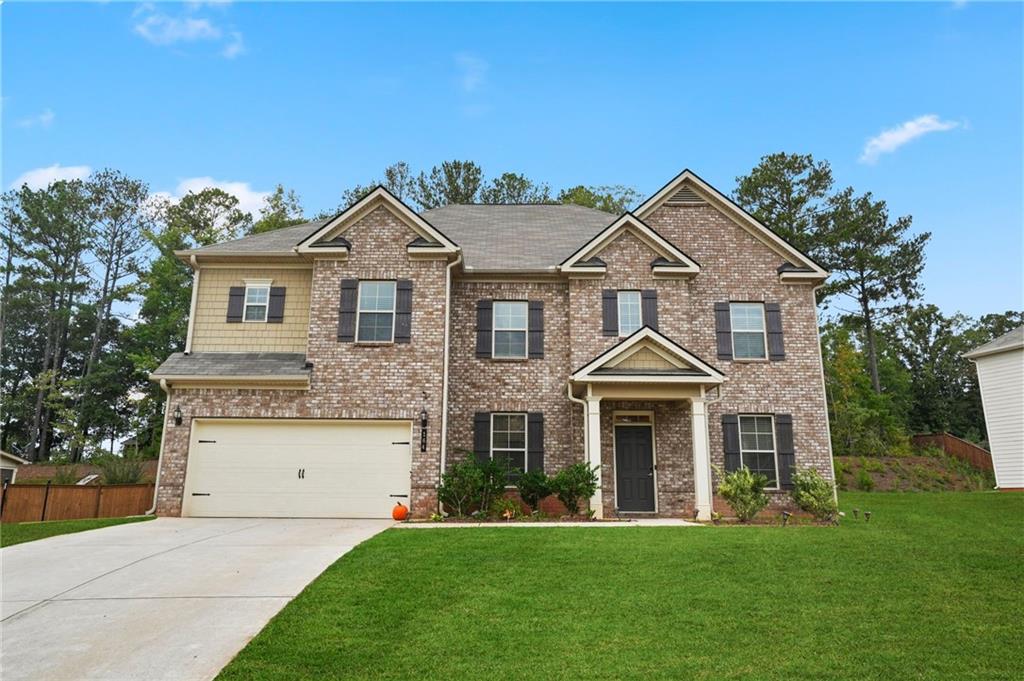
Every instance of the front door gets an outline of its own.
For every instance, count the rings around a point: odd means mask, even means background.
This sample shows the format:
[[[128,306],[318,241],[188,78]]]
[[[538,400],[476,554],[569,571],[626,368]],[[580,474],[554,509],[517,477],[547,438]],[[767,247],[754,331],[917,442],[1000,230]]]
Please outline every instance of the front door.
[[[655,512],[653,451],[652,444],[652,428],[648,426],[615,426],[615,433],[617,506],[620,511],[631,512]]]

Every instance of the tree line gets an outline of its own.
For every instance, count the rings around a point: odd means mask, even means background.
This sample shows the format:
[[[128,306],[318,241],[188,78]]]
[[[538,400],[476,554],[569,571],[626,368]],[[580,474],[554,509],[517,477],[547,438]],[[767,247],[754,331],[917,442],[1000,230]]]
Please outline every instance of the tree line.
[[[190,303],[191,269],[173,256],[175,252],[334,216],[380,184],[418,211],[458,203],[572,203],[619,215],[643,198],[635,189],[622,185],[568,187],[558,191],[512,171],[487,178],[478,163],[453,159],[416,174],[404,161],[385,168],[379,177],[343,190],[337,208],[308,216],[297,193],[278,184],[255,215],[240,210],[238,198],[214,186],[173,199],[151,192],[145,182],[114,170],[97,171],[84,180],[57,181],[41,190],[23,186],[0,195],[4,273],[0,309],[0,448],[34,460],[60,459],[75,462],[118,449],[117,443],[131,439],[142,456],[156,456],[161,435],[163,395],[146,377],[168,356],[184,346]],[[874,453],[905,446],[909,432],[944,429],[979,441],[985,437],[975,372],[958,354],[1021,323],[1021,312],[988,315],[975,320],[921,303],[920,279],[928,233],[910,234],[910,216],[890,220],[885,202],[849,189],[835,190],[829,165],[805,155],[772,154],[738,180],[734,200],[834,273],[830,283],[819,291],[826,321],[822,341],[836,453]]]

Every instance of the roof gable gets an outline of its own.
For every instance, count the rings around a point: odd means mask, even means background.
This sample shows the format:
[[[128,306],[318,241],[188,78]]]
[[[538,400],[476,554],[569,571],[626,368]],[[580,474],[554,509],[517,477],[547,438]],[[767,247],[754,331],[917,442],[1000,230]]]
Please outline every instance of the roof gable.
[[[345,232],[362,218],[378,208],[383,207],[404,222],[418,236],[406,245],[409,253],[419,255],[456,253],[460,248],[437,229],[382,186],[377,186],[374,190],[339,214],[327,221],[322,226],[299,243],[297,249],[299,253],[314,254],[331,253],[347,255],[352,246],[344,236]]]
[[[630,233],[654,251],[657,257],[652,261],[651,267],[654,274],[692,276],[700,272],[700,265],[632,213],[626,212],[587,242],[559,265],[560,272],[572,274],[599,275],[606,271],[606,264],[597,255],[624,233]]]
[[[648,326],[644,326],[626,339],[602,353],[571,375],[571,380],[581,382],[628,382],[640,380],[654,382],[710,384],[719,384],[726,380],[725,375],[715,368],[659,332]]]
[[[828,277],[828,272],[812,259],[759,221],[730,199],[688,169],[685,169],[637,208],[634,212],[641,218],[646,217],[665,204],[680,205],[699,203],[709,203],[786,260],[791,265],[780,268],[779,277],[783,280],[819,280]]]

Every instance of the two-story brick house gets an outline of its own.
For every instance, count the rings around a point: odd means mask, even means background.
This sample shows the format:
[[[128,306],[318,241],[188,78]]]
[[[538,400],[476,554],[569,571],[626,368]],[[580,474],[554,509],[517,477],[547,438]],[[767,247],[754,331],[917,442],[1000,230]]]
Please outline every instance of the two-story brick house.
[[[453,205],[417,214],[381,187],[334,218],[179,253],[193,268],[195,277],[187,345],[152,374],[168,394],[156,509],[165,515],[386,517],[396,499],[408,499],[417,518],[436,512],[440,472],[461,456],[496,457],[514,470],[556,470],[581,459],[599,466],[601,486],[590,503],[597,516],[630,513],[708,517],[715,503],[713,468],[748,466],[769,476],[781,504],[795,467],[813,467],[833,479],[814,294],[827,272],[691,172],[684,171],[632,212],[617,216],[573,205]]]

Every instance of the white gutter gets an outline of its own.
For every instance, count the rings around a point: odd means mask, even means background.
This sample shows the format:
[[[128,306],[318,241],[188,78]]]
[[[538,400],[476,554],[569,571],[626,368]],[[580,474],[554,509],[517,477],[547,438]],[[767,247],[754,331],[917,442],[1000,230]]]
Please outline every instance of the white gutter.
[[[198,264],[196,254],[190,255],[190,262],[194,271],[193,280],[193,284],[187,330],[186,341],[184,351],[186,355],[190,354],[191,348],[198,294],[200,271]]]
[[[823,282],[812,289],[812,301],[815,314],[815,326],[818,338],[818,348],[819,370],[821,377],[822,392],[825,403],[825,420],[828,437],[828,449],[830,465],[833,479],[833,498],[838,506],[838,491],[834,463],[834,457],[831,436],[831,426],[828,411],[828,396],[824,373],[820,331],[817,315],[816,295],[818,290],[825,286]]]
[[[160,450],[158,460],[157,472],[154,487],[154,492],[152,506],[143,515],[150,515],[154,514],[157,506],[157,498],[160,482],[162,463],[166,442],[166,426],[169,412],[171,393],[168,385],[166,379],[160,379],[160,388],[168,395],[165,404],[165,411],[163,417],[163,423]]]
[[[584,449],[584,455],[587,461],[590,462],[589,453],[589,430],[587,422],[588,417],[587,404],[584,399],[575,397],[573,394],[571,381],[567,381],[567,396],[570,401],[580,404],[583,408]]]
[[[463,260],[461,250],[455,259],[446,266],[446,284],[445,295],[446,301],[444,325],[443,362],[442,389],[441,440],[441,448],[438,481],[439,486],[446,466],[448,407],[449,350],[452,270]],[[438,499],[438,512],[441,513],[441,503]]]

